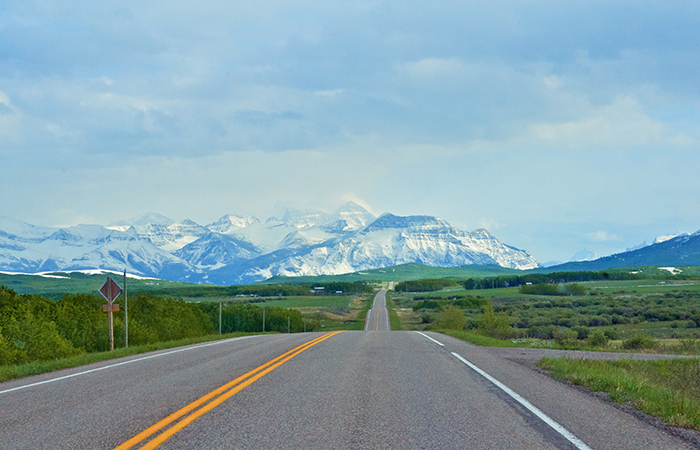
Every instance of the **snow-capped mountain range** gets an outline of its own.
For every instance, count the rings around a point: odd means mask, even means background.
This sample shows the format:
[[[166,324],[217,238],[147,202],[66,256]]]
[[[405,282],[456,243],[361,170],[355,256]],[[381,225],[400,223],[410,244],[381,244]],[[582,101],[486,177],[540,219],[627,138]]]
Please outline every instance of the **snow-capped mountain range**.
[[[95,269],[124,270],[139,275],[174,280],[228,285],[255,282],[277,275],[291,276],[337,274],[414,262],[432,266],[458,266],[470,264],[494,264],[509,268],[526,269],[539,267],[538,262],[527,252],[501,243],[485,229],[468,232],[457,229],[442,219],[429,216],[413,216],[403,217],[387,214],[377,217],[356,203],[350,202],[331,214],[320,211],[287,210],[281,218],[272,217],[263,222],[253,217],[226,215],[205,227],[190,220],[175,222],[159,214],[150,214],[104,226],[96,225],[81,225],[64,228],[39,227],[0,216],[0,270],[25,273]]]

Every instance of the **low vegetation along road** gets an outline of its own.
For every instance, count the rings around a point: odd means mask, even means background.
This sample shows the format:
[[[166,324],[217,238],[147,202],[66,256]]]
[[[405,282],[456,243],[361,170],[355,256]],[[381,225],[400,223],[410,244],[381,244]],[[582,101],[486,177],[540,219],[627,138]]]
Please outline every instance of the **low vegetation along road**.
[[[264,448],[371,449],[463,448],[468,449],[680,449],[693,447],[592,396],[562,384],[488,348],[477,347],[438,333],[350,331],[340,332],[266,335],[226,340],[139,355],[0,384],[0,449],[108,449],[149,448],[176,449],[259,449]],[[386,329],[384,293],[378,294],[368,321],[370,330]]]

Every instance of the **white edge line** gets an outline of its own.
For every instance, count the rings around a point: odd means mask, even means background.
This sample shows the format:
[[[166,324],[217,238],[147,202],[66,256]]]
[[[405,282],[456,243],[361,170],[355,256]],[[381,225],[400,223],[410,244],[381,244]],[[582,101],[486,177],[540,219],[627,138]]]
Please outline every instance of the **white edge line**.
[[[193,346],[186,347],[154,355],[151,355],[135,359],[88,370],[60,377],[47,380],[0,391],[0,395],[6,393],[52,382],[58,381],[69,378],[102,370],[136,362],[158,357],[180,352],[208,346],[220,344],[242,339],[250,338],[259,336],[261,335],[254,335],[252,336],[245,336],[221,340]]]
[[[432,341],[438,345],[444,347],[444,344],[423,333],[419,331],[414,331],[414,332],[419,334]]]
[[[472,369],[487,379],[525,407],[574,445],[577,448],[581,450],[592,450],[587,445],[558,423],[549,417],[525,399],[515,392],[476,366],[471,363],[455,352],[451,352],[451,354]]]

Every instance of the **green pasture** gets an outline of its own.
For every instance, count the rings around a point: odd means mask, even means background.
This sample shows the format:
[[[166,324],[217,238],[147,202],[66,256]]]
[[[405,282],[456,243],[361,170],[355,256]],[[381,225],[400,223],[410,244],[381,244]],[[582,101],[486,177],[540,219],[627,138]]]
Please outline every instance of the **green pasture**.
[[[274,297],[269,297],[258,299],[265,301],[255,303],[260,307],[267,306],[275,306],[283,308],[347,308],[353,295],[336,295],[334,296],[316,296]]]
[[[55,301],[63,297],[66,293],[73,294],[95,294],[99,295],[98,291],[108,277],[112,278],[124,289],[123,274],[112,273],[92,274],[86,274],[79,272],[66,273],[62,272],[56,272],[43,275],[11,275],[0,273],[0,284],[8,287],[19,294],[38,294]],[[127,288],[129,292],[136,291],[153,293],[163,289],[183,289],[202,286],[194,284],[154,279],[138,279],[127,277]]]

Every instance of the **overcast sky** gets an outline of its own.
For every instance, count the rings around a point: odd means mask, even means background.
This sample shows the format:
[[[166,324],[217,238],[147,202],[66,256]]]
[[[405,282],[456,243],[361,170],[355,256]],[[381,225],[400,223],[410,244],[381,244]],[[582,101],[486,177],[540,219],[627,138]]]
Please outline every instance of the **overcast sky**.
[[[503,242],[530,251],[539,261],[566,260],[585,246],[604,256],[665,234],[700,230],[700,2],[688,1],[374,1],[182,1],[4,0],[0,6],[0,214],[38,225],[106,224],[153,210],[177,220],[188,218],[205,225],[228,213],[267,218],[283,207],[316,208],[331,212],[351,199],[380,213],[436,215],[465,230],[485,227]]]

